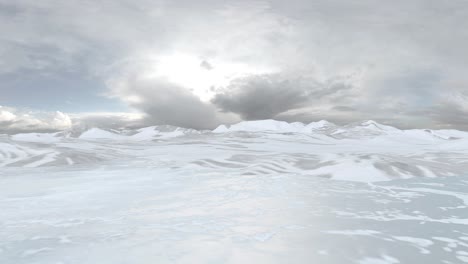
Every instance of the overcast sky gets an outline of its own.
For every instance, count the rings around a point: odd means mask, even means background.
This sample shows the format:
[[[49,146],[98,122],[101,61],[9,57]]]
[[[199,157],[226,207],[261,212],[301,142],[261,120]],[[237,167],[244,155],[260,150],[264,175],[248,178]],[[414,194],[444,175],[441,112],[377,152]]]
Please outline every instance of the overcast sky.
[[[0,0],[0,131],[43,130],[60,130],[75,125],[114,127],[165,124],[205,129],[242,120],[271,119],[308,122],[324,119],[341,124],[370,119],[402,128],[452,128],[468,130],[468,0],[397,0],[393,1],[361,0],[271,0],[267,1],[213,0],[40,0]]]

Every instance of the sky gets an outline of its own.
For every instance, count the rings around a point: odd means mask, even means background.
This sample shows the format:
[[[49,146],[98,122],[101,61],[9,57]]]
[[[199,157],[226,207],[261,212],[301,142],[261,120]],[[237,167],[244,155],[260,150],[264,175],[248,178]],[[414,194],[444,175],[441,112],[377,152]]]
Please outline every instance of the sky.
[[[66,129],[76,126],[112,128],[146,126],[164,124],[201,129],[212,129],[218,125],[248,120],[271,119],[309,123],[324,119],[341,125],[370,119],[401,128],[468,129],[468,0],[401,0],[389,1],[363,0],[223,0],[69,0],[0,0],[0,132],[37,131],[50,131]]]

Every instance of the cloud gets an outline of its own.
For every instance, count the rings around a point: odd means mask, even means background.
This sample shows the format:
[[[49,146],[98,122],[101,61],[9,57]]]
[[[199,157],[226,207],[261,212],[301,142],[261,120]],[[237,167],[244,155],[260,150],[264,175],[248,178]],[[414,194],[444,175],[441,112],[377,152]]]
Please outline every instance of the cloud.
[[[212,70],[214,68],[208,61],[204,60],[203,60],[200,65],[200,67],[201,67],[207,70]]]
[[[35,132],[53,132],[66,130],[71,131],[82,131],[90,128],[97,127],[105,129],[117,129],[142,127],[146,125],[144,121],[144,115],[140,113],[98,112],[71,114],[63,113],[59,111],[54,112],[34,111],[3,106],[0,106],[0,134],[4,133],[9,134]]]
[[[43,132],[64,130],[72,127],[72,120],[68,115],[58,111],[54,113],[36,112],[28,111],[24,113],[13,108],[9,108],[0,106],[0,133],[13,133],[39,131]]]
[[[437,101],[433,107],[427,110],[425,114],[436,124],[434,125],[441,128],[458,129],[462,129],[468,131],[468,89],[451,89],[447,96],[441,98]]]
[[[233,122],[239,117],[246,119],[277,118],[306,122],[321,119],[347,123],[365,119],[373,119],[404,127],[444,127],[465,128],[468,122],[461,116],[467,112],[459,95],[468,92],[467,66],[468,54],[465,48],[468,44],[467,26],[468,6],[464,1],[449,1],[399,0],[383,3],[370,0],[356,1],[303,0],[213,1],[126,0],[81,2],[44,0],[40,1],[22,0],[14,1],[0,0],[0,57],[0,103],[18,107],[34,107],[41,111],[59,110],[68,112],[93,111],[139,111],[144,125],[163,123],[201,128],[209,128],[223,122]],[[214,77],[216,85],[198,80],[198,71],[193,71],[181,60],[170,65],[176,81],[161,74],[164,68],[155,68],[153,61],[175,53],[185,54],[197,60],[196,67],[204,71],[203,76],[221,74]],[[28,94],[37,95],[38,100],[25,99]],[[59,102],[74,101],[70,107]],[[23,115],[10,111],[17,119]],[[108,97],[113,98],[115,105],[109,103]],[[5,112],[0,118],[7,119]],[[106,91],[108,96],[100,96]]]
[[[5,122],[12,122],[16,119],[16,115],[8,111],[4,110],[0,110],[0,123]]]
[[[343,90],[350,89],[350,84],[333,80],[328,80],[324,82],[320,82],[306,75],[302,76],[283,74],[265,74],[263,75],[255,75],[233,80],[230,85],[223,89],[213,98],[212,103],[221,108],[223,111],[237,113],[244,119],[250,120],[275,118],[279,114],[292,109],[296,109],[313,103],[324,98],[338,93]]]
[[[222,121],[222,116],[213,105],[203,102],[195,95],[185,88],[161,78],[145,78],[139,75],[133,75],[113,80],[111,86],[113,87],[110,96],[117,97],[133,108],[139,110],[145,114],[143,122],[148,125],[163,124],[201,129],[213,128]]]
[[[130,113],[108,112],[93,112],[89,113],[69,114],[73,124],[71,129],[75,130],[80,131],[95,127],[106,129],[118,129],[133,128],[137,128],[145,126],[144,119],[144,115],[140,113]]]

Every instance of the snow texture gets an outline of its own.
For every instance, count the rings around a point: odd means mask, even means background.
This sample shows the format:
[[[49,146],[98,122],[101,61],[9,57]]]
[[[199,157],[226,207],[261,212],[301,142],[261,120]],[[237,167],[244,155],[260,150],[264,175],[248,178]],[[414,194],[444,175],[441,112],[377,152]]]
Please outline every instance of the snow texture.
[[[340,127],[325,121],[308,124],[264,120],[243,122],[229,126],[221,126],[213,131],[199,131],[168,126],[157,126],[133,130],[104,130],[95,128],[80,132],[35,133],[0,136],[0,263],[349,263],[468,263],[468,134],[462,131],[448,130],[401,130],[370,121]]]

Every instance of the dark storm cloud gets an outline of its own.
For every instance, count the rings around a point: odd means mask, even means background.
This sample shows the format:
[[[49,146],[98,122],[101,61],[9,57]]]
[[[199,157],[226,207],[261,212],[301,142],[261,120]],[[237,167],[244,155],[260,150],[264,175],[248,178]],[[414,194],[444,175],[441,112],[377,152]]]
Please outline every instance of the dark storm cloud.
[[[211,102],[224,111],[240,114],[242,118],[249,120],[264,119],[270,119],[281,113],[292,109],[301,107],[309,103],[313,103],[313,100],[319,100],[324,97],[338,92],[342,90],[351,88],[347,84],[341,83],[320,83],[313,79],[300,76],[285,76],[277,74],[263,75],[256,75],[234,80],[226,89],[215,96]]]
[[[213,128],[217,123],[215,112],[215,108],[208,104],[201,102],[199,98],[195,96],[186,90],[173,84],[157,82],[148,84],[138,84],[139,95],[143,97],[141,102],[130,104],[135,108],[140,109],[146,114],[148,123],[159,124],[163,124],[200,129]]]
[[[219,122],[216,115],[216,109],[211,105],[203,102],[189,91],[177,85],[162,79],[141,79],[136,76],[131,78],[125,78],[123,82],[119,79],[119,87],[114,91],[114,95],[125,99],[130,106],[145,113],[143,123],[148,125],[155,124],[164,124],[176,126],[200,129],[212,128],[216,126]]]

